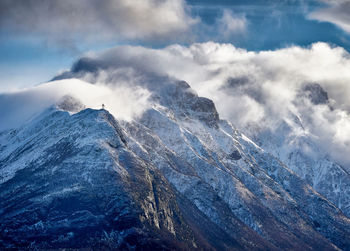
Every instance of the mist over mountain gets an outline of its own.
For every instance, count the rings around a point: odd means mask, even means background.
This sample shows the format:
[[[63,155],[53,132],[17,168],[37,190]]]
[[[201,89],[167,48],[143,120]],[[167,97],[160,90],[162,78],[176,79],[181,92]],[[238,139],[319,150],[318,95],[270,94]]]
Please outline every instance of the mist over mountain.
[[[139,47],[118,47],[99,54],[82,57],[73,65],[71,70],[58,75],[50,82],[26,90],[0,95],[0,103],[10,105],[0,108],[3,120],[0,140],[1,242],[2,249],[15,247],[47,249],[58,248],[132,249],[215,249],[219,250],[246,249],[306,249],[349,250],[350,244],[350,178],[346,155],[336,155],[333,150],[346,151],[346,134],[337,141],[338,134],[331,134],[334,127],[348,125],[347,104],[342,101],[342,94],[333,90],[330,81],[341,87],[347,77],[343,75],[341,80],[336,78],[339,67],[314,65],[324,51],[334,54],[334,61],[347,60],[347,53],[339,48],[332,48],[325,44],[316,44],[308,49],[294,48],[272,52],[254,53],[235,48],[231,45],[208,43],[182,47],[178,45],[156,50]],[[326,80],[312,75],[312,67],[326,67],[331,73]],[[294,58],[295,64],[275,67],[274,62],[284,57]],[[299,62],[304,63],[310,70],[304,71]],[[322,120],[323,128],[316,127]]]
[[[259,0],[216,0],[0,0],[0,250],[346,250],[350,250],[350,57],[350,37],[349,0],[287,0],[281,1]]]
[[[157,50],[140,47],[118,47],[99,54],[81,58],[74,65],[71,71],[59,75],[54,79],[77,77],[93,83],[107,83],[111,86],[124,81],[131,87],[135,81],[149,81],[156,87],[163,81],[156,79],[164,76],[188,81],[196,92],[203,96],[210,98],[214,101],[222,117],[230,121],[243,131],[249,126],[256,125],[263,128],[274,130],[282,123],[286,122],[290,124],[295,137],[301,134],[307,134],[321,147],[327,145],[325,151],[347,170],[350,162],[346,154],[349,150],[350,134],[348,133],[350,104],[347,97],[350,93],[349,85],[350,77],[346,69],[350,66],[349,55],[344,49],[337,47],[332,47],[324,43],[313,44],[310,48],[293,47],[280,50],[255,53],[236,48],[228,44],[204,43],[185,47],[176,45]],[[299,125],[291,125],[297,116],[303,128],[301,132]]]

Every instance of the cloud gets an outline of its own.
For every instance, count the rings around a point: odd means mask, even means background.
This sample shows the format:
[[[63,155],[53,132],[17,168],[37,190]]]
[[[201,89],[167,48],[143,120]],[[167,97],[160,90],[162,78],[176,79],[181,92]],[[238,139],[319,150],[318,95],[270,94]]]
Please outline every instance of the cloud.
[[[224,9],[222,17],[217,20],[217,27],[219,31],[219,32],[224,38],[228,38],[232,36],[232,35],[236,35],[240,33],[244,33],[246,31],[247,25],[247,21],[245,16],[243,15],[236,15],[228,9]]]
[[[88,55],[77,62],[70,72],[64,73],[61,77],[65,78],[78,77],[90,82],[100,81],[102,75],[103,82],[110,82],[119,83],[122,79],[126,83],[134,81],[136,85],[145,87],[144,82],[150,83],[146,88],[151,92],[156,91],[166,82],[162,78],[173,78],[187,81],[196,91],[199,95],[207,97],[214,101],[221,118],[228,119],[243,131],[253,125],[274,131],[280,124],[287,123],[292,129],[291,133],[296,137],[307,135],[316,142],[319,147],[345,166],[350,166],[350,158],[347,157],[350,150],[350,115],[350,102],[348,98],[350,94],[350,55],[343,48],[331,46],[325,43],[316,43],[306,48],[295,46],[273,51],[252,52],[237,48],[230,44],[221,44],[209,42],[188,46],[173,45],[162,49],[150,49],[142,47],[123,46],[114,48],[102,53]]]
[[[323,0],[321,1],[328,5],[327,6],[314,11],[308,14],[308,18],[320,21],[321,22],[329,22],[334,24],[339,27],[343,30],[348,33],[350,33],[350,1],[348,0]]]
[[[183,0],[78,0],[72,1],[68,0],[2,0],[0,3],[0,25],[1,29],[14,33],[25,34],[32,36],[41,36],[49,42],[54,42],[66,47],[73,46],[75,42],[98,42],[132,40],[148,41],[167,40],[179,40],[178,37],[184,36],[197,21],[188,14],[188,7]]]
[[[231,44],[221,44],[209,42],[193,44],[189,46],[172,45],[161,49],[151,49],[139,46],[121,46],[99,53],[88,53],[74,64],[71,70],[56,77],[56,81],[13,94],[4,94],[0,96],[0,116],[14,126],[17,119],[22,120],[35,112],[37,107],[41,109],[64,95],[69,94],[79,99],[88,107],[99,108],[103,102],[117,118],[129,120],[137,117],[155,103],[154,94],[162,96],[174,79],[187,81],[200,96],[208,97],[214,101],[221,118],[229,120],[241,130],[248,132],[246,128],[259,127],[264,130],[274,131],[286,123],[291,129],[287,136],[299,140],[306,136],[337,161],[349,169],[350,161],[348,154],[350,150],[350,98],[350,54],[342,48],[331,46],[325,43],[316,43],[306,48],[296,46],[272,51],[253,52],[237,48]],[[14,117],[13,114],[20,114],[20,118]]]
[[[131,120],[141,115],[144,111],[150,107],[148,100],[150,94],[147,90],[137,87],[126,86],[123,82],[119,83],[118,86],[108,86],[101,82],[93,84],[77,79],[67,79],[65,80],[55,81],[39,85],[39,86],[9,93],[4,93],[0,94],[0,115],[2,123],[0,123],[0,131],[19,127],[41,113],[47,108],[53,105],[59,104],[69,96],[87,108],[100,109],[103,103],[106,107],[117,119],[126,120]]]

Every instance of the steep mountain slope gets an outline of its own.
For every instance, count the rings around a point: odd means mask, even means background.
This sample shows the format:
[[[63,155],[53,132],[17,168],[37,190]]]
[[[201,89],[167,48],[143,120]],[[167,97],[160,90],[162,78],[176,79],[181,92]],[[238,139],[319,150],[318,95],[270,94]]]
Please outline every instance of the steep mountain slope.
[[[310,133],[304,125],[303,121],[312,120],[307,116],[307,112],[297,115],[291,112],[289,118],[282,118],[278,125],[273,129],[264,127],[264,125],[253,124],[249,127],[245,128],[245,132],[261,147],[282,161],[292,170],[301,177],[317,191],[338,207],[349,217],[350,215],[350,174],[345,168],[340,165],[325,151],[325,146],[322,150],[316,142],[317,137]],[[317,84],[311,84],[305,86],[300,95],[297,106],[302,106],[307,102],[311,102],[316,106],[322,106],[326,109],[332,109],[329,102],[327,93]]]
[[[203,215],[190,201],[178,194],[152,165],[140,159],[129,150],[121,128],[108,112],[88,109],[71,116],[66,112],[49,109],[37,119],[18,131],[11,131],[10,134],[2,135],[2,151],[1,166],[2,182],[0,186],[1,196],[1,247],[22,247],[53,248],[62,247],[129,248],[135,246],[147,248],[152,247],[172,248],[176,247],[191,248],[198,246],[205,248],[213,247],[220,248],[251,247],[249,242],[244,243],[229,236],[219,227],[207,219]],[[241,226],[238,236],[247,239],[253,237],[255,245],[262,247],[270,246],[251,230],[238,221]],[[5,147],[3,139],[10,143]],[[15,152],[8,148],[15,146]]]
[[[221,45],[212,43],[194,45],[187,48],[173,46],[163,50],[152,50],[129,47],[119,47],[98,55],[88,56],[77,61],[71,70],[60,75],[55,78],[60,79],[75,77],[97,83],[104,80],[111,85],[125,79],[134,74],[131,80],[136,79],[153,92],[158,91],[167,80],[158,78],[154,82],[142,79],[161,74],[192,80],[194,88],[216,101],[220,111],[246,135],[266,151],[281,161],[302,178],[314,189],[342,210],[345,215],[350,216],[350,174],[347,154],[350,143],[348,130],[350,122],[346,96],[338,99],[346,93],[347,88],[336,87],[340,81],[346,83],[345,76],[328,72],[332,65],[324,68],[324,78],[319,73],[320,66],[317,60],[313,63],[315,57],[307,56],[310,61],[304,59],[299,50],[289,49],[280,53],[248,53],[238,50],[231,45]],[[329,46],[321,43],[312,47],[312,53],[322,51]],[[288,54],[292,55],[296,68],[292,65],[281,63],[289,60]],[[345,66],[341,63],[339,69]],[[342,52],[342,58],[346,55]],[[284,70],[280,71],[281,66]]]
[[[152,106],[140,118],[130,121],[118,121],[105,110],[84,109],[79,103],[66,98],[57,108],[52,107],[19,129],[0,133],[0,217],[1,247],[12,247],[61,248],[66,247],[81,248],[85,247],[129,249],[135,247],[173,249],[256,249],[334,250],[339,249],[350,250],[350,221],[335,205],[318,193],[304,180],[277,159],[259,147],[226,121],[220,120],[212,100],[199,97],[192,91],[187,83],[165,78],[162,85],[155,86],[149,81],[142,85],[150,91]],[[77,106],[81,112],[72,114],[62,110],[76,111]]]
[[[139,131],[144,132],[145,126],[158,136],[165,145],[180,156],[186,156],[185,160],[192,166],[196,167],[192,179],[195,185],[197,175],[214,189],[244,222],[258,232],[266,237],[275,234],[274,231],[279,228],[279,222],[274,222],[274,219],[260,221],[261,214],[271,215],[271,211],[275,217],[291,228],[295,227],[291,233],[302,233],[299,226],[294,226],[296,222],[307,225],[302,221],[310,219],[303,217],[304,213],[315,219],[326,213],[316,210],[316,203],[314,195],[310,197],[309,193],[315,193],[310,187],[269,154],[260,149],[243,135],[234,130],[229,123],[219,120],[214,105],[204,98],[199,98],[191,93],[188,86],[182,82],[177,84],[175,89],[170,95],[182,106],[175,109],[173,103],[169,105],[168,99],[164,100],[156,96],[164,106],[160,109],[155,109],[144,116],[140,121],[142,125]],[[196,185],[189,186],[189,181],[185,184],[177,184],[176,174],[170,174],[168,178],[182,193],[191,192],[197,190]],[[294,208],[295,203],[303,205],[303,212],[295,214],[288,207]],[[280,242],[278,246],[285,244],[282,233],[288,232],[282,225],[279,232]],[[249,193],[256,199],[248,204],[245,197],[240,192]],[[323,234],[330,238],[329,230],[322,230]],[[245,206],[237,206],[237,201],[244,201]],[[131,135],[137,135],[138,129],[131,131]],[[259,229],[260,225],[266,226],[264,230]],[[274,225],[273,229],[268,229],[269,224]],[[202,103],[199,109],[194,104]],[[316,219],[313,223],[320,228]],[[289,201],[291,194],[293,198],[295,201]],[[204,203],[197,202],[200,208]],[[270,210],[263,208],[260,204],[261,203]],[[194,200],[199,195],[192,195]],[[274,182],[270,179],[269,175],[274,178]],[[346,223],[342,226],[347,230]],[[147,144],[148,139],[142,143]],[[154,147],[154,142],[149,148]],[[172,89],[166,86],[167,90]],[[288,216],[284,215],[288,211]]]

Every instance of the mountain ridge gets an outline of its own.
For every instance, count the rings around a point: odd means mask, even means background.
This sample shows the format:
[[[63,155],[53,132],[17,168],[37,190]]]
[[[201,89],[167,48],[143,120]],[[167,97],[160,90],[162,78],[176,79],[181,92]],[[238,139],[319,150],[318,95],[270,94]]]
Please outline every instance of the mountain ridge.
[[[0,184],[1,198],[1,230],[5,234],[0,245],[7,248],[15,246],[45,248],[90,247],[128,249],[138,247],[148,248],[219,249],[322,249],[346,249],[350,246],[349,231],[350,220],[333,204],[318,193],[304,180],[277,159],[261,148],[226,121],[220,119],[213,103],[196,95],[187,83],[179,81],[170,81],[161,89],[152,89],[153,107],[144,112],[141,117],[131,121],[118,121],[106,110],[85,109],[73,114],[52,107],[20,129],[1,135],[0,163],[2,174],[9,174]],[[30,234],[34,228],[36,235]]]

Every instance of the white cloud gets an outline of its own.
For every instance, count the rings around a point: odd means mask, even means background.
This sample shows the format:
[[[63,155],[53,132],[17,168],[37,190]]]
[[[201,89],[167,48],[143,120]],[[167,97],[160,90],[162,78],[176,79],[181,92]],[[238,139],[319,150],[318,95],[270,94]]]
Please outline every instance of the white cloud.
[[[21,32],[22,34],[37,35],[44,37],[47,41],[51,41],[62,44],[64,46],[69,46],[75,41],[83,42],[92,41],[98,42],[113,41],[122,41],[127,39],[146,40],[154,41],[159,39],[170,40],[174,39],[188,32],[191,26],[197,22],[188,13],[188,7],[184,0],[76,0],[72,1],[68,0],[4,0],[0,2],[0,24],[3,29],[10,29],[9,32]]]
[[[322,0],[322,2],[326,3],[328,7],[324,7],[314,11],[308,14],[308,18],[320,21],[321,22],[329,22],[334,24],[344,30],[345,32],[350,33],[350,1],[348,0]]]
[[[216,26],[220,34],[221,35],[225,38],[229,38],[230,36],[237,35],[246,31],[247,25],[247,21],[245,16],[243,15],[236,15],[229,10],[225,9],[223,13],[222,17],[217,20],[217,26]]]
[[[92,83],[106,83],[101,90],[92,92],[90,97],[79,97],[81,91],[74,91],[83,102],[91,106],[106,103],[118,118],[130,119],[142,113],[144,109],[150,106],[148,97],[155,91],[159,91],[169,78],[174,78],[187,81],[200,95],[210,98],[214,101],[221,117],[229,120],[242,130],[253,123],[262,127],[273,129],[284,120],[294,128],[293,132],[296,136],[306,133],[323,149],[345,166],[350,167],[350,159],[347,155],[350,151],[350,99],[350,55],[343,48],[330,46],[324,43],[316,43],[307,48],[295,46],[274,51],[251,52],[237,48],[230,44],[221,44],[210,42],[188,46],[173,45],[162,49],[150,49],[142,47],[122,46],[97,54],[91,54],[77,62],[72,71],[63,75],[70,78],[77,77]],[[301,118],[305,132],[301,130],[295,122],[295,116]],[[327,103],[321,88],[327,91],[329,99]],[[51,97],[44,92],[36,92],[38,96]],[[45,99],[40,99],[35,105],[45,104]],[[104,96],[104,88],[113,94]],[[117,95],[123,93],[119,100],[112,95]],[[97,97],[96,102],[90,101]],[[126,95],[132,98],[125,99]]]
[[[221,117],[229,120],[242,130],[252,123],[264,127],[273,129],[284,120],[294,127],[294,115],[301,118],[305,130],[325,151],[330,153],[336,160],[350,167],[350,160],[347,156],[350,149],[350,133],[348,133],[350,126],[350,102],[348,98],[350,94],[350,56],[344,49],[323,43],[316,43],[306,49],[296,46],[274,51],[251,52],[237,48],[230,44],[219,44],[210,42],[201,44],[194,44],[188,47],[176,45],[157,50],[130,46],[118,47],[101,54],[94,55],[80,62],[72,74],[74,76],[89,76],[95,78],[98,72],[104,72],[106,83],[113,79],[124,78],[127,83],[128,79],[125,69],[133,69],[132,72],[137,72],[140,79],[144,76],[168,76],[186,81],[196,90],[199,95],[213,99]],[[307,99],[308,94],[305,85],[318,83],[327,92],[330,99],[328,104],[316,104]],[[294,133],[300,135],[300,128],[295,128]],[[94,72],[86,75],[84,70]]]
[[[103,83],[92,84],[76,79],[66,79],[47,83],[34,87],[9,93],[4,93],[0,94],[0,114],[1,120],[0,127],[0,131],[12,128],[16,128],[38,115],[45,109],[60,102],[62,98],[68,95],[80,101],[86,108],[101,109],[104,103],[106,107],[117,119],[126,120],[130,120],[142,114],[150,105],[148,101],[150,93],[140,87],[133,87],[127,86],[120,82],[118,86],[108,86]]]

